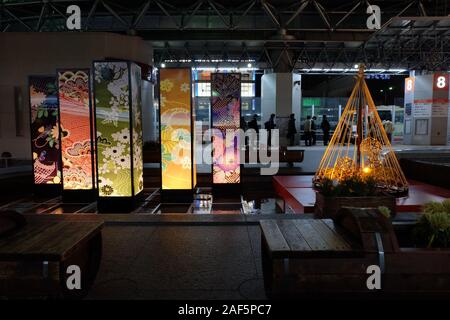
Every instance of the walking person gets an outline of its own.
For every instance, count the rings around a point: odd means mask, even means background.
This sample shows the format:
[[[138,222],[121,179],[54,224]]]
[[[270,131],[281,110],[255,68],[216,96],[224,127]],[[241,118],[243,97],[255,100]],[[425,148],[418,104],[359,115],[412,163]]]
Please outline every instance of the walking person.
[[[271,114],[270,118],[265,124],[265,129],[268,130],[268,138],[267,145],[270,146],[271,146],[271,130],[276,128],[276,125],[274,120],[275,118],[275,114]]]
[[[244,117],[241,116],[240,119],[240,128],[244,131],[246,131],[248,129],[248,125]]]
[[[322,121],[320,126],[323,132],[323,142],[324,146],[327,146],[329,142],[330,138],[329,136],[330,128],[330,124],[327,119],[327,115],[323,115]]]
[[[316,137],[317,139],[316,132],[316,125],[315,121],[317,120],[316,116],[313,116],[311,122],[311,131],[312,145],[316,145]]]
[[[248,127],[248,125],[244,117],[241,116],[240,119],[240,129],[245,133],[247,131]],[[247,146],[248,144],[248,136],[245,136],[244,140],[244,145]]]
[[[295,135],[297,132],[295,124],[295,115],[292,113],[290,116],[288,123],[287,136],[287,137],[289,140],[289,146],[293,146],[295,141]]]
[[[391,120],[389,118],[384,121],[383,122],[383,126],[386,133],[388,137],[390,143],[392,143],[392,135],[395,129],[393,124]]]
[[[248,124],[248,129],[254,129],[257,134],[259,133],[259,129],[257,121],[257,116],[258,115],[254,114],[252,119]]]
[[[256,147],[258,143],[259,137],[258,138],[259,128],[257,120],[257,114],[254,114],[252,120],[248,122],[248,129],[251,129],[255,131],[256,136],[257,137],[253,138],[257,140],[250,142],[255,145],[252,146],[255,147]]]
[[[308,115],[306,120],[304,121],[303,128],[304,134],[305,146],[311,146],[311,116]]]

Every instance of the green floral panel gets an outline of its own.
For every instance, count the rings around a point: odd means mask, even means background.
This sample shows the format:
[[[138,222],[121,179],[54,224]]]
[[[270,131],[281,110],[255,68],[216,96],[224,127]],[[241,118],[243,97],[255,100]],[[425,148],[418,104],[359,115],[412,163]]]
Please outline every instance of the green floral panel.
[[[128,197],[132,196],[132,183],[131,164],[132,160],[130,126],[130,116],[129,85],[130,81],[129,76],[129,67],[127,62],[94,62],[95,79],[94,84],[97,142],[98,184],[100,197]]]
[[[141,70],[139,66],[131,62],[131,89],[132,107],[133,129],[133,172],[134,194],[137,194],[143,190],[143,159],[142,155],[143,143],[142,127],[141,98]]]

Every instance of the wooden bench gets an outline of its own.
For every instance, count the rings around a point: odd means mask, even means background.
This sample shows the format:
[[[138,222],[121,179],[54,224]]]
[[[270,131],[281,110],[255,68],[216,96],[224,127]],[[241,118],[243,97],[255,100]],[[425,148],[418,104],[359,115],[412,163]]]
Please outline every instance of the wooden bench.
[[[284,219],[282,220],[261,220],[260,224],[262,232],[262,257],[264,281],[267,294],[271,297],[279,297],[305,291],[314,290],[320,288],[304,287],[308,276],[314,276],[314,265],[309,263],[304,267],[297,262],[308,261],[313,261],[326,258],[341,259],[349,257],[357,257],[363,254],[357,245],[342,235],[337,226],[329,219],[318,220],[310,219]]]
[[[375,209],[344,208],[335,221],[327,219],[261,220],[260,224],[262,232],[262,257],[264,281],[268,296],[272,298],[308,296],[312,294],[361,296],[378,294],[383,297],[416,295],[434,297],[450,297],[450,249],[436,249],[400,247],[392,224]],[[372,265],[380,266],[381,274],[381,290],[370,290],[367,286],[368,273],[367,268]],[[404,237],[406,231],[402,231]]]
[[[13,233],[0,238],[0,296],[11,297],[35,297],[40,296],[62,298],[80,298],[86,295],[94,281],[100,264],[102,248],[102,241],[101,232],[104,222],[75,222],[48,220],[40,221],[36,219],[28,222],[25,226]],[[67,268],[72,265],[80,266],[81,273],[81,290],[67,288],[66,281],[71,274],[67,274]]]

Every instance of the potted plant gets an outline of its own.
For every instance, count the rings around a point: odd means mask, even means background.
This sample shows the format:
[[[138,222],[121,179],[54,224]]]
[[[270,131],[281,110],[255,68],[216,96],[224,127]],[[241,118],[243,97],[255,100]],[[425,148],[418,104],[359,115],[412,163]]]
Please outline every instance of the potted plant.
[[[384,252],[383,266],[384,270],[382,290],[386,293],[427,295],[448,297],[450,290],[450,198],[441,203],[437,202],[426,203],[423,207],[423,212],[416,221],[390,219],[388,208],[356,208],[346,207],[341,210],[335,221],[356,246],[362,249],[366,265],[371,264],[375,261],[381,264],[379,257],[380,249]],[[347,289],[355,274],[358,274],[358,266],[361,262],[361,257],[356,257],[353,261],[347,260],[342,263],[347,263],[346,273],[339,273],[339,279],[350,279],[342,281],[342,286]],[[319,273],[321,269],[316,262],[314,271],[325,278],[330,276],[328,269],[323,268],[322,275]],[[374,241],[377,236],[380,241]],[[357,286],[355,290],[362,288]]]
[[[450,248],[450,198],[441,203],[437,202],[430,202],[424,205],[424,212],[415,225],[412,230],[412,241],[416,247],[439,248]]]
[[[316,193],[315,214],[315,218],[335,218],[339,210],[343,207],[374,208],[385,207],[393,215],[395,215],[396,206],[395,197],[384,193],[378,187],[377,182],[372,176],[351,175],[340,180],[323,179],[321,185]]]

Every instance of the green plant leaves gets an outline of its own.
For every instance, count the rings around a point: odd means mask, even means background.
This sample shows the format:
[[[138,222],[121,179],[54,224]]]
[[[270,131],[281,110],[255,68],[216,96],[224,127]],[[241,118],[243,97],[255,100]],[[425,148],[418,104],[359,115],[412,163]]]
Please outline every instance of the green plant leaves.
[[[327,179],[322,180],[322,186],[320,190],[325,196],[354,196],[358,197],[369,196],[374,196],[380,193],[377,188],[376,182],[373,178],[367,177],[364,178],[356,175],[354,176],[347,177],[339,181],[335,180]]]
[[[441,203],[437,202],[430,202],[425,204],[423,209],[424,213],[420,218],[413,230],[413,239],[416,245],[421,246],[434,247],[442,247],[446,248],[450,246],[450,198]]]

